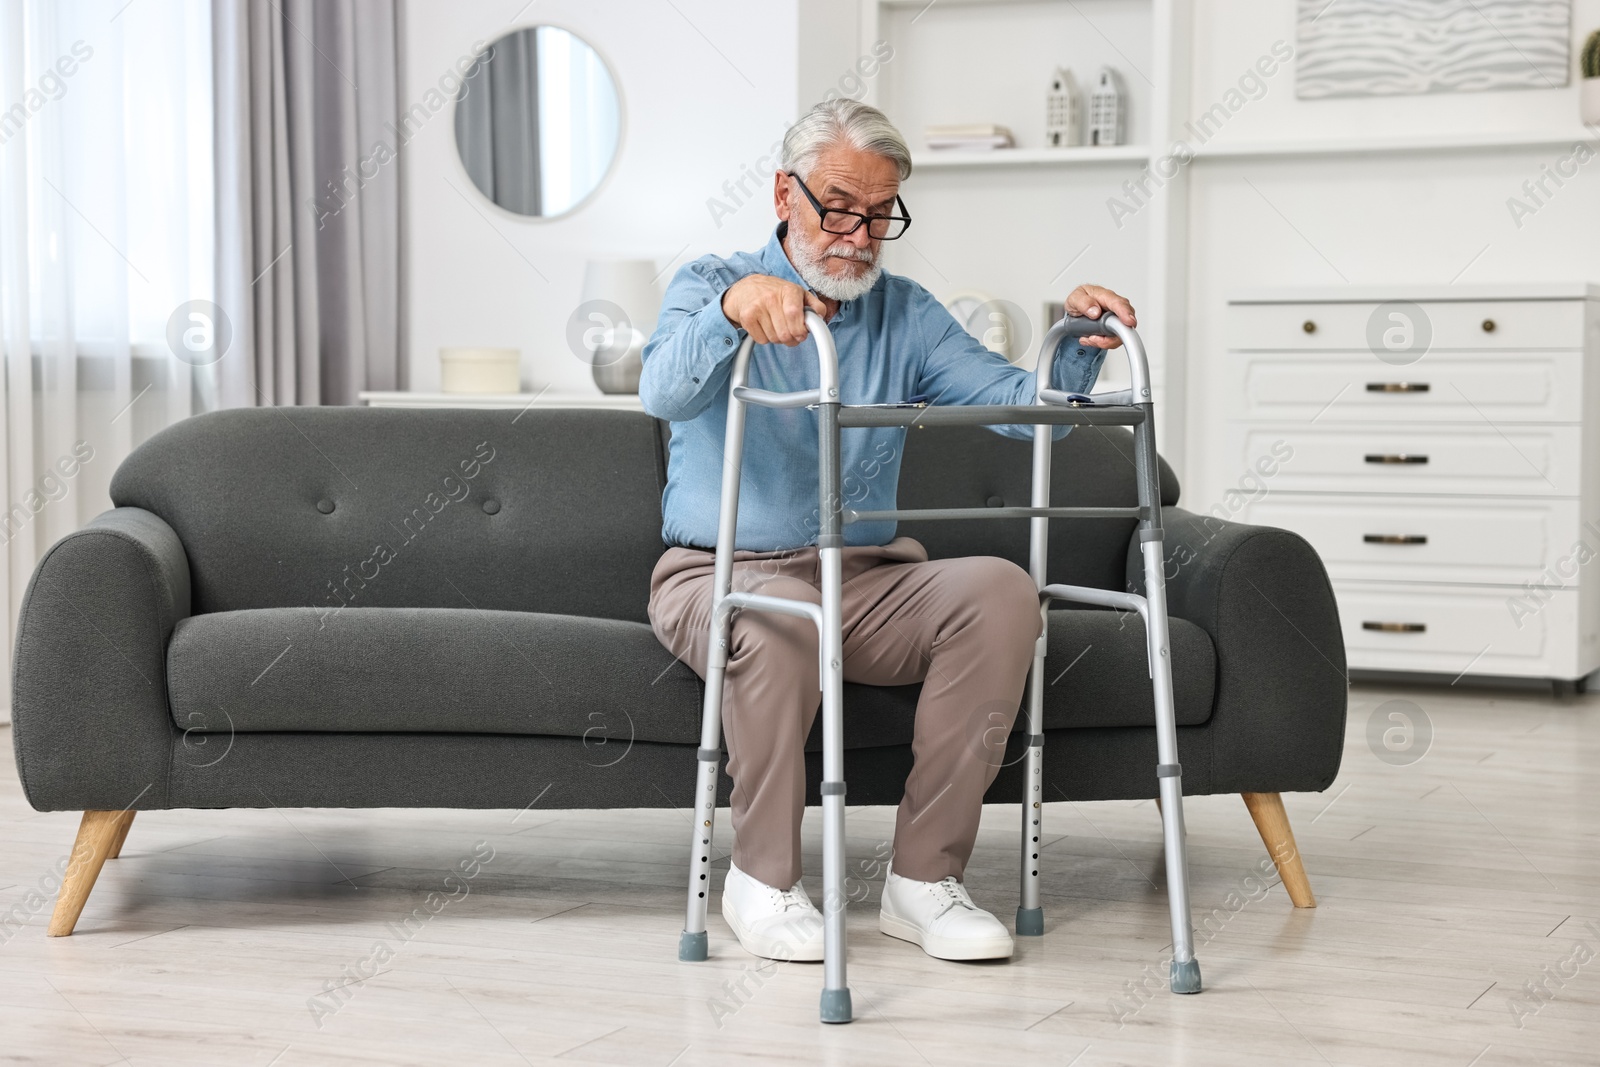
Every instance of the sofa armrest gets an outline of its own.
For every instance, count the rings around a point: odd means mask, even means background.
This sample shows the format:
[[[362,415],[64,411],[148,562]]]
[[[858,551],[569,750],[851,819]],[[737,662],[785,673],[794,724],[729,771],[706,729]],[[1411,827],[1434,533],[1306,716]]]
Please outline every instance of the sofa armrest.
[[[36,567],[20,611],[13,665],[13,733],[18,772],[29,803],[37,810],[112,810],[165,807],[175,730],[169,711],[164,654],[174,626],[190,613],[190,574],[186,553],[175,532],[163,519],[143,509],[126,507],[107,511],[51,547]]]
[[[1240,524],[1171,507],[1162,509],[1169,615],[1198,624],[1210,635],[1216,651],[1218,673],[1213,713],[1208,725],[1212,792],[1316,791],[1327,788],[1337,776],[1343,749],[1348,687],[1346,656],[1336,601],[1321,559],[1305,539],[1286,530]],[[1135,536],[1128,553],[1127,576],[1131,589],[1144,592],[1142,556]]]

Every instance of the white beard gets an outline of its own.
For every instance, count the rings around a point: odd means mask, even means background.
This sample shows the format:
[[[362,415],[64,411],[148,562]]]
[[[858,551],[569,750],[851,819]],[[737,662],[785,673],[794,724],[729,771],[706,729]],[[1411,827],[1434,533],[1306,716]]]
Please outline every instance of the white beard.
[[[789,244],[792,263],[797,272],[812,290],[825,297],[843,303],[853,301],[871,290],[882,273],[878,258],[871,250],[859,248],[840,242],[818,252],[806,244],[803,239],[791,232]],[[852,278],[837,277],[826,271],[826,261],[830,258],[843,258],[871,264],[871,268],[863,274]]]

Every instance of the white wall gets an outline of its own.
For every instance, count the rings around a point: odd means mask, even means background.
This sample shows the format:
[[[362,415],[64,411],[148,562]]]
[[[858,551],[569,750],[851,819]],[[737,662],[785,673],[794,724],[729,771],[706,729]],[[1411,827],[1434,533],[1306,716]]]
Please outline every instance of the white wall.
[[[875,64],[868,62],[856,69],[864,54],[870,53],[871,42],[861,43],[859,0],[801,0],[797,16],[798,76],[799,100],[808,106],[825,98],[830,91],[856,99],[862,98],[865,85],[879,74]]]
[[[452,107],[439,110],[402,151],[409,247],[407,308],[413,390],[437,389],[439,347],[462,345],[508,346],[522,349],[524,386],[594,392],[590,368],[567,350],[567,320],[579,303],[584,263],[593,258],[653,258],[667,273],[694,256],[760,246],[771,229],[770,188],[730,216],[714,221],[705,203],[771,147],[796,113],[796,0],[765,0],[759,5],[723,0],[605,0],[546,0],[527,7],[514,25],[505,23],[507,5],[447,4],[431,0],[406,0],[405,100],[418,101],[477,40],[491,41],[518,26],[540,23],[563,26],[585,39],[603,56],[618,81],[623,112],[622,141],[612,171],[599,193],[570,216],[549,220],[528,219],[495,208],[470,184],[455,152]]]
[[[1590,162],[1519,228],[1506,205],[1524,183],[1571,150],[1502,146],[1486,150],[1198,160],[1191,165],[1189,281],[1189,450],[1184,475],[1184,503],[1202,511],[1243,473],[1234,458],[1206,451],[1207,429],[1234,404],[1211,371],[1227,346],[1222,323],[1228,293],[1244,287],[1381,283],[1474,284],[1563,279],[1600,280],[1600,158]],[[1578,120],[1576,53],[1583,36],[1600,25],[1600,0],[1575,0],[1573,83],[1562,89],[1317,101],[1295,99],[1292,67],[1271,79],[1267,93],[1232,116],[1214,143],[1334,139],[1416,139],[1547,133],[1575,142],[1586,135]],[[1196,114],[1213,104],[1275,40],[1294,42],[1293,5],[1282,0],[1196,0],[1191,101]]]

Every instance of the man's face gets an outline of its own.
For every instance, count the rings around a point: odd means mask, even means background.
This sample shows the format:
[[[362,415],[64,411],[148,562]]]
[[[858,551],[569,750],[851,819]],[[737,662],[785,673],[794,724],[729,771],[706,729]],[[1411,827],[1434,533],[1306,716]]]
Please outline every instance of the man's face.
[[[894,214],[899,184],[897,165],[886,157],[859,150],[847,144],[836,144],[823,151],[805,178],[806,184],[824,208],[835,208],[871,215]],[[864,224],[847,236],[822,231],[820,217],[792,177],[779,175],[775,205],[778,218],[789,222],[788,238],[801,243],[819,262],[819,267],[830,277],[847,283],[861,278],[876,269],[882,242],[871,238]]]

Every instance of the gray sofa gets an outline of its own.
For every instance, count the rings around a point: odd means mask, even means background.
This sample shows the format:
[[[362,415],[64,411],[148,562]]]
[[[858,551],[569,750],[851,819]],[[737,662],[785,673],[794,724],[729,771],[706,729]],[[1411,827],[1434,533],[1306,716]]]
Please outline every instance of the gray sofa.
[[[35,809],[86,812],[50,933],[68,934],[105,859],[117,855],[136,810],[284,806],[526,807],[581,808],[691,806],[702,682],[656,642],[645,616],[650,571],[662,551],[659,505],[670,433],[663,422],[625,410],[238,409],[191,418],[147,440],[117,469],[110,492],[116,507],[54,545],[39,563],[21,611],[13,674],[15,755],[26,796]],[[1174,677],[1186,791],[1243,794],[1297,905],[1313,903],[1278,793],[1326,789],[1339,769],[1346,709],[1345,661],[1334,599],[1319,558],[1298,535],[1205,517],[1177,508],[1177,482],[1163,464]],[[1080,800],[1154,797],[1156,751],[1140,621],[1111,611],[1061,608],[1050,613],[1045,765],[1047,797]],[[1027,504],[1030,445],[979,429],[912,430],[906,441],[901,506]],[[898,804],[907,769],[918,688],[846,685],[846,773],[852,804]],[[1133,505],[1130,433],[1085,426],[1055,444],[1054,503]],[[1112,588],[1142,585],[1131,520],[1054,520],[1050,580]],[[905,523],[933,557],[992,553],[1026,564],[1025,521]],[[987,800],[1020,799],[1019,733]]]

